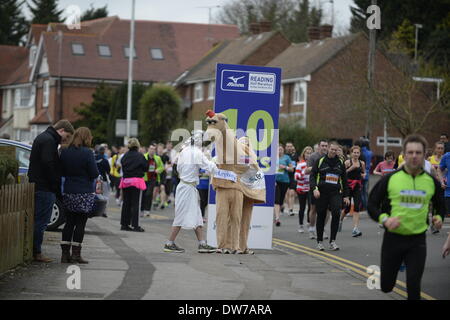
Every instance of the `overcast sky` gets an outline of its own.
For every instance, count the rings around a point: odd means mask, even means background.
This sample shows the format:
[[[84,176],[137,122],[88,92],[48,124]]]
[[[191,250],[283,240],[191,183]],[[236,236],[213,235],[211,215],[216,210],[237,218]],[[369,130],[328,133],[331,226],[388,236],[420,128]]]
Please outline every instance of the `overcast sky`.
[[[208,7],[212,7],[211,12],[213,17],[220,10],[217,6],[223,6],[231,0],[136,0],[135,18],[141,20],[175,21],[180,22],[208,23],[209,11]],[[71,5],[76,5],[80,8],[82,12],[89,8],[91,3],[95,8],[107,5],[109,15],[116,15],[124,19],[131,19],[131,0],[59,0],[59,9],[65,9]],[[335,30],[339,33],[344,33],[349,26],[351,14],[349,7],[353,4],[353,0],[334,0],[335,26]],[[331,21],[331,7],[330,0],[310,0],[312,4],[322,3],[323,8],[328,19]],[[28,9],[24,9],[27,19],[31,17]]]

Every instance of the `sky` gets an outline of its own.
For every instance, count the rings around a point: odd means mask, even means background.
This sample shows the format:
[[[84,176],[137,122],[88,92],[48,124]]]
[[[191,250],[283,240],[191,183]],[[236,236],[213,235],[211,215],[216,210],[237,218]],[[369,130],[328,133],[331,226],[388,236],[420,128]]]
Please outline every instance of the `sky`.
[[[199,23],[208,23],[210,10],[212,18],[221,9],[217,6],[222,6],[230,2],[230,0],[135,0],[136,5],[135,10],[135,18],[138,20],[150,20]],[[59,9],[65,9],[72,5],[78,6],[82,12],[90,8],[91,3],[96,8],[107,5],[110,16],[116,15],[124,19],[131,19],[131,0],[59,0]],[[335,34],[345,33],[349,26],[351,14],[349,7],[353,4],[353,0],[334,0],[335,26]],[[324,22],[330,22],[331,18],[331,7],[330,0],[310,0],[312,4],[322,3],[322,6],[329,19]],[[23,9],[27,18],[31,18],[28,8]],[[28,4],[32,1],[27,0]]]

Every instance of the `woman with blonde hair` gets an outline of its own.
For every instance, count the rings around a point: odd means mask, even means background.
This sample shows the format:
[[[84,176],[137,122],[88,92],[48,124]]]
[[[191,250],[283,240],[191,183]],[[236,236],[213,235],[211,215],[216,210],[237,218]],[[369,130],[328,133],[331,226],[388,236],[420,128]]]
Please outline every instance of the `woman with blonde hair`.
[[[121,230],[129,231],[144,232],[145,230],[139,226],[139,215],[141,196],[141,191],[146,189],[146,185],[144,179],[144,174],[148,171],[149,165],[143,154],[139,152],[140,146],[138,139],[132,137],[128,142],[128,147],[129,151],[125,154],[121,160],[121,164],[123,175],[119,188],[121,188],[123,192],[123,203],[121,213]],[[132,228],[129,226],[131,222]]]
[[[94,158],[94,154],[91,149],[92,139],[92,135],[89,129],[85,127],[80,127],[75,132],[72,139],[67,148],[62,148],[60,159],[61,163],[62,175],[65,178],[63,188],[63,203],[65,210],[66,222],[62,234],[62,240],[61,244],[62,252],[61,263],[68,263],[75,262],[82,263],[89,263],[81,257],[81,246],[84,236],[86,223],[89,215],[94,210],[95,198],[95,190],[94,181],[100,175]],[[72,247],[72,256],[70,256],[70,247]]]

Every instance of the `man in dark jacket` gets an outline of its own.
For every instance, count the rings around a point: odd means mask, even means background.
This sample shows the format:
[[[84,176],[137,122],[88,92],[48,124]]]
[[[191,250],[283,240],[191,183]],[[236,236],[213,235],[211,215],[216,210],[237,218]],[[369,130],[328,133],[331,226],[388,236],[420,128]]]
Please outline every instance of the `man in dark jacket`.
[[[33,256],[35,261],[42,262],[51,262],[52,260],[45,257],[41,254],[41,248],[44,232],[50,220],[53,206],[55,201],[61,194],[61,176],[58,149],[58,145],[62,143],[66,143],[74,132],[74,128],[68,120],[60,120],[53,126],[48,127],[45,131],[37,136],[33,143],[30,158],[30,163],[28,173],[29,181],[35,183],[35,204],[34,225],[33,248]]]
[[[102,188],[103,196],[107,199],[109,199],[109,186],[108,179],[110,171],[110,166],[108,161],[105,156],[105,147],[101,146],[98,150],[98,151],[95,155],[95,159],[100,176],[101,175],[103,183],[102,184]],[[106,213],[101,214],[103,217],[107,217]]]

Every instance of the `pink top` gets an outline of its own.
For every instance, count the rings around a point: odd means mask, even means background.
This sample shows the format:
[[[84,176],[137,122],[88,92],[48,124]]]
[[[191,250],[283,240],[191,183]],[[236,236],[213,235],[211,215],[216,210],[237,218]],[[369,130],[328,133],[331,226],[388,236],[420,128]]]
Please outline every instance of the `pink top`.
[[[390,163],[389,165],[387,161],[383,161],[378,164],[375,170],[378,172],[381,172],[383,176],[391,172],[395,171],[394,167],[395,163],[393,160],[391,164]]]
[[[134,178],[122,178],[120,183],[119,188],[122,189],[130,187],[135,187],[141,190],[145,190],[146,189],[146,185],[144,179],[142,178],[132,177]]]

